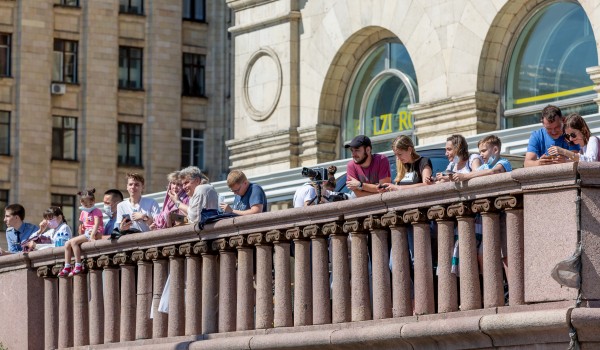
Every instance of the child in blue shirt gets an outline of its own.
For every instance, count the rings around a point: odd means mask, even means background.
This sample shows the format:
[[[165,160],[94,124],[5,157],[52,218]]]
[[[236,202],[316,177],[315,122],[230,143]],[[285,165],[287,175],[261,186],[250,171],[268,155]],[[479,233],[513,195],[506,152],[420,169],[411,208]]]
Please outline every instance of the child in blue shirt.
[[[502,173],[505,172],[510,172],[512,169],[510,162],[506,159],[500,157],[501,141],[496,135],[490,135],[480,140],[478,146],[480,154],[483,160],[483,164],[477,169],[469,173],[455,173],[450,175],[452,181],[466,181],[473,178],[483,176]]]

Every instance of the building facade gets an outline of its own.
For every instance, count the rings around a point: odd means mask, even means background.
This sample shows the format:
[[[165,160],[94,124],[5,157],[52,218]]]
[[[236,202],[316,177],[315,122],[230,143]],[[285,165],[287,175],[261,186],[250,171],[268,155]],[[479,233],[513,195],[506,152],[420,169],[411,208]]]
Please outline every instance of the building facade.
[[[389,150],[391,141],[400,134],[410,134],[420,145],[442,141],[454,132],[469,135],[538,123],[541,109],[551,103],[560,106],[565,113],[593,114],[598,112],[598,46],[600,35],[600,3],[590,0],[485,0],[409,1],[387,0],[327,0],[323,1],[293,0],[227,0],[228,5],[235,11],[235,25],[230,30],[235,36],[235,138],[228,142],[231,164],[255,175],[298,166],[306,166],[347,157],[343,145],[359,133],[372,136],[375,151]]]
[[[2,204],[18,202],[26,206],[28,222],[38,223],[44,210],[51,205],[60,205],[73,226],[79,204],[76,193],[83,188],[96,188],[99,202],[105,189],[118,188],[125,192],[126,172],[142,173],[146,179],[145,192],[164,191],[167,174],[183,166],[198,165],[213,179],[222,178],[228,167],[225,143],[229,136],[231,47],[228,29],[231,13],[223,1],[188,0],[181,1],[169,0],[0,0],[0,200]]]

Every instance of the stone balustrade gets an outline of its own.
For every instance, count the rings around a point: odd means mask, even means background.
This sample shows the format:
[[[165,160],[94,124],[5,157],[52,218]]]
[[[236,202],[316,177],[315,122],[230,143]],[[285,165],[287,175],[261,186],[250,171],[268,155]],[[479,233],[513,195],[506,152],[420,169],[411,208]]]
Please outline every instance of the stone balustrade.
[[[83,245],[87,272],[69,279],[55,277],[62,267],[63,247],[0,258],[0,284],[12,283],[1,298],[0,309],[5,325],[13,317],[39,332],[29,339],[28,348],[64,348],[114,343],[129,347],[157,344],[187,344],[190,349],[306,347],[364,345],[378,348],[395,347],[405,344],[444,347],[478,347],[569,342],[568,328],[584,319],[600,322],[600,313],[594,313],[600,278],[595,272],[600,266],[598,227],[600,164],[564,165],[524,169],[456,184],[449,183],[377,195],[361,199],[223,220],[200,231],[190,226],[123,236],[117,241],[97,241]],[[579,239],[584,245],[582,276],[583,307],[591,309],[584,313],[573,310],[579,291],[561,286],[549,277],[552,267],[572,253]],[[460,278],[450,272],[456,234],[458,238]],[[479,268],[475,216],[481,216],[482,262]],[[27,314],[12,313],[11,298],[27,309]],[[168,302],[168,314],[158,311],[160,302]],[[12,341],[11,335],[0,329],[0,340]],[[587,338],[596,340],[598,334],[586,329]],[[532,332],[535,341],[527,340],[523,332]],[[508,283],[508,297],[505,301],[504,275]],[[169,297],[162,295],[168,280]],[[535,317],[546,320],[547,326],[541,326]],[[508,263],[504,272],[503,257]]]

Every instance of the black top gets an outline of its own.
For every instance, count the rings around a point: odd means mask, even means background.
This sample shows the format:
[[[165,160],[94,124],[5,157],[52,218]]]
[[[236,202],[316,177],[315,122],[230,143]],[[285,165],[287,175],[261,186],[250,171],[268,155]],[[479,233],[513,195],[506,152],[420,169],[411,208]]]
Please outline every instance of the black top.
[[[428,166],[433,170],[432,164],[430,159],[426,157],[421,157],[412,163],[408,164],[403,164],[406,170],[405,176],[400,182],[396,182],[396,185],[409,185],[423,182],[423,178],[422,175],[424,168]]]

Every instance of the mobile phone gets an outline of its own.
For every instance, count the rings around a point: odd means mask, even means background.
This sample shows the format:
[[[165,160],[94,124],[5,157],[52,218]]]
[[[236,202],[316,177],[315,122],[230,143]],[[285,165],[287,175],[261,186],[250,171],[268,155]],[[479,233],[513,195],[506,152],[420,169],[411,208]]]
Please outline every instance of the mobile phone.
[[[388,187],[390,185],[386,184],[378,184],[377,188],[380,189],[384,189]]]
[[[123,214],[123,221],[128,222],[126,221],[131,221],[131,219],[130,214]]]
[[[445,170],[447,171],[443,171],[442,174],[444,176],[448,176],[455,173],[454,171],[450,170]]]

